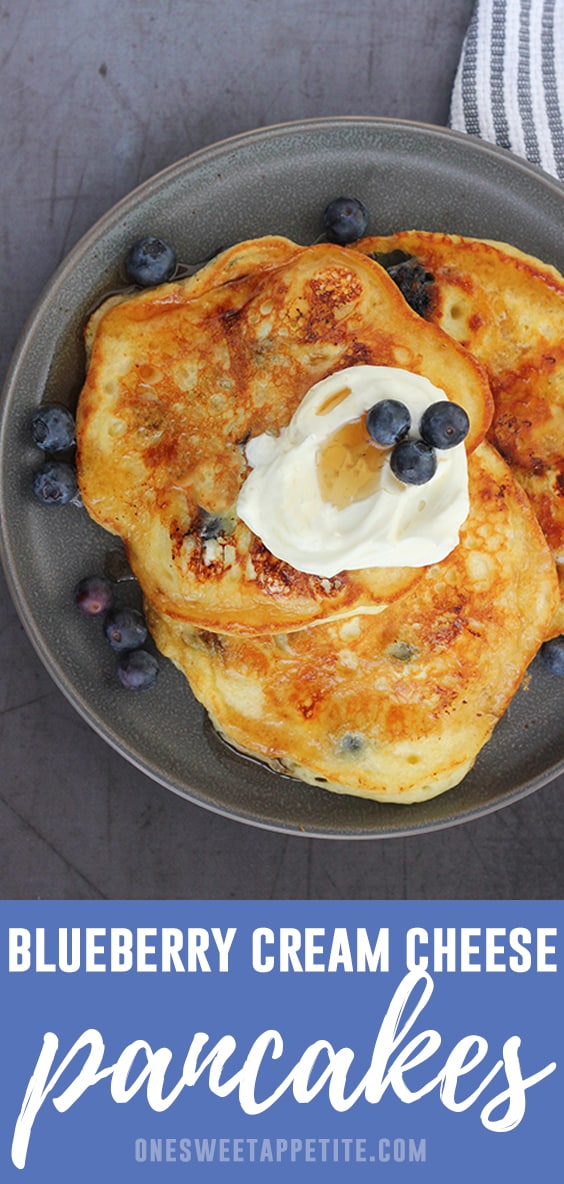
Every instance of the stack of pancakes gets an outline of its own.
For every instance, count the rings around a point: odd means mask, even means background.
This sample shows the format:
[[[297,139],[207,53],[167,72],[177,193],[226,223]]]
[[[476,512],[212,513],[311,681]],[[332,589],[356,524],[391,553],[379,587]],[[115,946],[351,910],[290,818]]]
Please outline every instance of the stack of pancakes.
[[[323,243],[304,248],[277,236],[248,241],[223,253],[191,278],[105,302],[87,326],[89,365],[77,417],[79,483],[86,508],[96,521],[123,538],[131,566],[143,589],[147,619],[158,648],[181,668],[220,735],[240,751],[324,789],[402,803],[425,800],[457,784],[468,771],[515,692],[542,641],[562,629],[555,559],[560,564],[558,478],[562,481],[562,349],[557,329],[564,324],[564,281],[550,269],[509,249],[442,236],[417,235],[365,240],[352,249]],[[281,432],[313,383],[349,366],[394,366],[424,375],[467,411],[470,512],[457,546],[443,562],[424,568],[375,568],[342,572],[330,579],[302,573],[274,556],[236,515],[237,497],[249,470],[244,448],[251,436]],[[424,316],[413,310],[380,261],[398,250],[423,261]]]

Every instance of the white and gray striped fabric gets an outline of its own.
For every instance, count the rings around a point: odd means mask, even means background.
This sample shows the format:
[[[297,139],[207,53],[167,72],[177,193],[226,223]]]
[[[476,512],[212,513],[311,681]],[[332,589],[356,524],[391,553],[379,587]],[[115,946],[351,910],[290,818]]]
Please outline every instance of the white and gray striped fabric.
[[[564,181],[564,0],[477,0],[465,40],[453,88],[449,122],[451,127],[507,148]]]

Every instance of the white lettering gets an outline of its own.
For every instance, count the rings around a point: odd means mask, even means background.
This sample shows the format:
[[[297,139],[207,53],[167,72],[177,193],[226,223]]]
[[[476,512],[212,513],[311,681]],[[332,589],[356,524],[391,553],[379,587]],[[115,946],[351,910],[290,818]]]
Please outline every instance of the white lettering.
[[[29,930],[25,928],[9,928],[8,965],[10,973],[29,970],[31,963],[31,935]]]
[[[131,970],[133,965],[133,934],[131,930],[127,928],[116,928],[111,929],[111,965],[112,971],[119,972],[127,972]]]
[[[282,973],[313,973],[324,972],[335,973],[340,970],[347,973],[389,971],[389,928],[380,929],[373,941],[365,928],[356,929],[352,938],[345,927],[337,927],[328,934],[324,928],[307,927],[302,931],[295,928],[281,928],[276,936],[271,928],[256,928],[252,935],[252,965],[254,970],[260,973],[267,973],[277,969]],[[274,947],[275,953],[265,952],[265,947]]]
[[[537,970],[543,972],[557,972],[557,963],[549,961],[551,955],[556,956],[556,948],[554,944],[548,944],[548,938],[557,936],[557,928],[550,928],[544,929],[542,928],[538,930],[538,945]]]
[[[204,1031],[193,1034],[179,1080],[167,1086],[173,1054],[166,1046],[155,1050],[144,1040],[136,1040],[124,1048],[115,1064],[102,1067],[105,1048],[101,1034],[95,1028],[84,1031],[55,1069],[54,1064],[59,1044],[56,1034],[47,1033],[24,1097],[13,1135],[12,1160],[16,1167],[24,1168],[33,1124],[42,1105],[81,1052],[87,1051],[74,1078],[51,1102],[60,1113],[69,1109],[90,1087],[109,1077],[111,1097],[116,1103],[127,1103],[145,1086],[148,1106],[155,1112],[165,1111],[176,1101],[183,1089],[195,1086],[207,1073],[207,1089],[221,1099],[237,1092],[239,1105],[245,1114],[256,1115],[268,1110],[290,1089],[297,1104],[308,1104],[326,1087],[330,1106],[337,1112],[347,1112],[360,1098],[377,1105],[389,1088],[402,1103],[414,1103],[438,1087],[440,1100],[448,1109],[459,1112],[470,1108],[502,1070],[507,1084],[481,1108],[480,1119],[486,1130],[501,1132],[512,1130],[522,1121],[526,1106],[526,1090],[549,1076],[556,1068],[554,1061],[525,1077],[522,1072],[519,1054],[521,1039],[515,1034],[505,1041],[500,1057],[465,1098],[456,1097],[459,1080],[483,1064],[490,1051],[486,1037],[471,1035],[462,1038],[425,1082],[419,1072],[417,1088],[411,1088],[405,1076],[438,1054],[443,1042],[439,1033],[432,1028],[409,1036],[423,1012],[435,987],[428,972],[411,970],[395,990],[378,1029],[369,1067],[355,1084],[348,1080],[356,1068],[357,1054],[349,1047],[335,1048],[328,1040],[319,1039],[309,1045],[269,1095],[261,1097],[260,1080],[263,1063],[281,1059],[285,1051],[283,1036],[274,1028],[259,1034],[231,1076],[223,1076],[238,1051],[235,1036],[223,1035],[206,1053],[209,1037]],[[15,937],[16,964],[25,945],[25,933]],[[294,951],[295,930],[290,930],[285,950]],[[141,1162],[148,1151],[142,1140],[135,1147]],[[394,1156],[404,1153],[399,1147],[391,1149]],[[194,948],[203,956],[199,941]],[[270,931],[260,931],[263,939]]]

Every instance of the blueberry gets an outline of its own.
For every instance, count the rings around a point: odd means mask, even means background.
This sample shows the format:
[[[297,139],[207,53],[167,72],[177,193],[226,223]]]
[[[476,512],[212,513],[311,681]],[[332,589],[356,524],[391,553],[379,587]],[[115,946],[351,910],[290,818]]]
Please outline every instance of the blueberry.
[[[139,649],[145,642],[147,635],[147,627],[142,613],[128,606],[109,610],[104,623],[104,629],[105,635],[112,649],[119,652]]]
[[[98,615],[111,609],[114,601],[114,589],[112,583],[103,576],[93,575],[82,579],[76,586],[74,595],[75,603],[81,612],[89,616]]]
[[[62,452],[73,446],[75,442],[75,420],[71,412],[63,405],[54,403],[40,407],[33,413],[31,421],[31,430],[34,443],[45,452]]]
[[[156,236],[148,236],[139,240],[132,245],[125,259],[125,267],[128,278],[134,283],[144,287],[154,286],[169,280],[176,268],[176,256],[172,247]]]
[[[540,651],[542,659],[550,670],[557,675],[564,675],[564,635],[562,634],[551,639],[543,644]]]
[[[123,686],[132,691],[139,691],[149,689],[155,685],[158,674],[158,663],[154,656],[142,648],[120,655],[117,664],[117,675]]]
[[[60,461],[50,460],[44,462],[34,473],[32,485],[34,495],[42,504],[59,506],[69,503],[78,494],[78,487],[75,469],[70,465]]]
[[[372,406],[367,415],[366,425],[369,434],[375,442],[384,446],[392,446],[408,434],[411,424],[411,416],[407,406],[396,399],[384,399]]]
[[[224,523],[221,516],[208,514],[204,511],[201,512],[201,524],[199,528],[200,537],[203,541],[216,539],[220,537],[224,534]]]
[[[388,268],[390,277],[393,279],[409,306],[421,317],[425,317],[431,306],[434,278],[416,259],[409,259]]]
[[[462,407],[455,403],[439,401],[428,407],[422,415],[419,428],[422,439],[431,446],[443,450],[449,449],[462,442],[468,434],[469,428],[469,419],[467,413]]]
[[[390,457],[390,465],[393,473],[403,484],[421,485],[427,483],[433,476],[436,470],[437,462],[434,450],[427,444],[421,440],[405,440],[395,445]]]
[[[352,733],[348,732],[340,740],[338,744],[338,748],[341,753],[356,753],[361,751],[364,745],[364,737],[356,733]]]
[[[370,252],[369,256],[392,274],[394,269],[400,264],[413,261],[413,256],[399,249],[392,249],[394,250],[383,252]]]
[[[323,228],[329,241],[342,245],[356,241],[365,234],[368,223],[368,212],[363,202],[354,197],[339,197],[330,202],[324,210],[323,219]]]

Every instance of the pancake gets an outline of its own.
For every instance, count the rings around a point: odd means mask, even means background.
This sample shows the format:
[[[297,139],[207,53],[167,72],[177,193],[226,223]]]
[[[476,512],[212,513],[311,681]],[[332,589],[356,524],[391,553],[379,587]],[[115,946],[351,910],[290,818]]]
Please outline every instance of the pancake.
[[[360,240],[356,249],[376,256],[383,264],[394,264],[397,251],[415,260],[413,296],[422,315],[468,349],[486,368],[496,406],[488,437],[504,457],[531,500],[557,563],[564,565],[564,279],[555,268],[505,244],[414,230]],[[564,631],[564,600],[547,632],[551,636]]]
[[[288,634],[263,638],[219,636],[162,616],[147,604],[147,618],[157,646],[182,669],[220,736],[237,749],[295,777],[328,790],[400,804],[424,801],[457,785],[468,772],[520,684],[527,667],[542,642],[558,598],[556,571],[551,553],[528,500],[498,453],[485,442],[469,459],[471,509],[458,545],[443,562],[427,569],[416,586],[378,616],[361,615]]]
[[[77,413],[77,469],[83,502],[94,520],[124,539],[130,565],[148,598],[159,611],[210,630],[261,634],[292,630],[357,611],[378,612],[404,594],[423,574],[417,568],[369,568],[326,579],[306,574],[275,558],[235,514],[237,496],[249,470],[244,451],[249,438],[266,431],[277,433],[286,426],[310,386],[328,375],[356,364],[392,365],[423,374],[467,410],[471,422],[466,444],[470,452],[484,436],[492,415],[491,393],[481,366],[436,326],[427,324],[408,308],[387,272],[365,256],[325,243],[303,248],[283,238],[270,237],[239,244],[216,258],[193,277],[109,301],[95,313],[87,330],[89,366]]]

